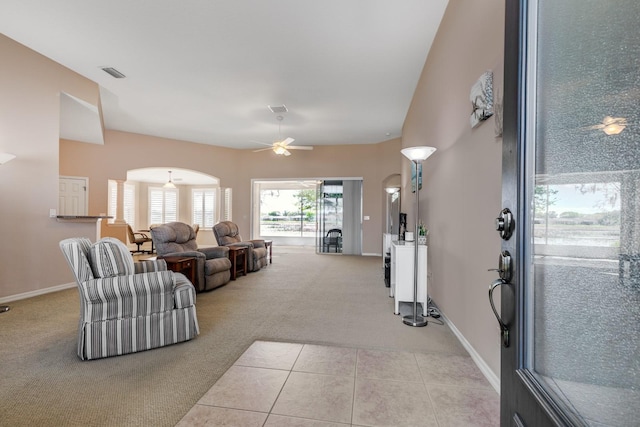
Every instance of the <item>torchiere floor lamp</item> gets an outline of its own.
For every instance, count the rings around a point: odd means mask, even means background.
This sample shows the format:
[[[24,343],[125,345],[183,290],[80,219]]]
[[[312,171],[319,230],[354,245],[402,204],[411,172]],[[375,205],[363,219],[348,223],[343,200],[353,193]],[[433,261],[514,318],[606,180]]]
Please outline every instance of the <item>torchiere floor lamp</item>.
[[[402,149],[401,153],[411,161],[415,166],[414,185],[416,197],[415,198],[415,215],[414,219],[415,223],[414,244],[414,289],[413,314],[408,316],[403,316],[403,323],[410,326],[419,327],[426,326],[428,322],[426,318],[417,314],[418,273],[419,248],[417,240],[419,235],[418,224],[420,219],[419,214],[419,193],[420,189],[419,182],[419,176],[421,172],[420,164],[436,151],[436,148],[427,146],[417,146]]]

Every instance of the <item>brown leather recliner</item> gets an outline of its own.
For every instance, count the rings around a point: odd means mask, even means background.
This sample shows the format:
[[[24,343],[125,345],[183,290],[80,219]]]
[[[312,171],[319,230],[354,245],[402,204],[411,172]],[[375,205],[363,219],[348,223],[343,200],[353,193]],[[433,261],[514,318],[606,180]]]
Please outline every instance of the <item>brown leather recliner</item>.
[[[188,256],[196,258],[196,281],[195,286],[198,291],[207,291],[223,285],[229,282],[231,277],[231,263],[228,256],[229,249],[223,246],[198,248],[196,241],[196,235],[192,227],[187,224],[179,222],[172,222],[167,224],[157,225],[150,229],[159,259],[171,256]]]
[[[257,271],[267,265],[267,257],[268,253],[265,245],[264,240],[253,240],[243,241],[236,224],[230,221],[223,221],[213,226],[213,231],[219,246],[244,246],[249,248],[248,253],[247,265],[250,272]]]

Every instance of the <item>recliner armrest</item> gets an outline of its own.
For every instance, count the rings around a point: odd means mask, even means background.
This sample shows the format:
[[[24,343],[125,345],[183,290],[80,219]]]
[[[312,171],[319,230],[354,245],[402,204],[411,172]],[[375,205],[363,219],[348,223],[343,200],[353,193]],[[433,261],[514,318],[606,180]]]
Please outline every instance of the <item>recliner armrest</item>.
[[[198,251],[206,255],[206,259],[227,258],[229,250],[227,246],[217,246],[215,247],[207,247],[199,248]]]
[[[158,259],[161,259],[169,257],[186,257],[205,258],[205,254],[199,251],[186,251],[182,252],[175,252],[162,254],[161,256],[158,256]]]
[[[254,244],[252,242],[248,241],[242,241],[244,242],[239,242],[227,244],[224,246],[229,247],[245,247],[254,248]]]
[[[254,246],[256,248],[265,248],[266,246],[264,242],[264,240],[259,239],[255,239],[253,240],[249,240],[246,242],[251,242]]]

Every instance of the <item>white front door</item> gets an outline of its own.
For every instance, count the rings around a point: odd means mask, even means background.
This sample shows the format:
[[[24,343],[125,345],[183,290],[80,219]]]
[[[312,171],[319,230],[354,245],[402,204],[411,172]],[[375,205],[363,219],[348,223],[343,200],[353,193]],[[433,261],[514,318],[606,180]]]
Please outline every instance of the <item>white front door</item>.
[[[61,215],[79,215],[77,216],[87,215],[87,201],[88,179],[79,177],[59,177],[59,199],[58,214]]]

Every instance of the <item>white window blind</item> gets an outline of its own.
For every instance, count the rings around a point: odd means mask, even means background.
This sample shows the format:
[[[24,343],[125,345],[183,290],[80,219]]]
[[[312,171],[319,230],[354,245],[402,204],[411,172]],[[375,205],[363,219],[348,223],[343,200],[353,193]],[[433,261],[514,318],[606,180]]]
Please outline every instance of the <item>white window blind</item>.
[[[224,207],[222,217],[223,215],[223,220],[228,221],[232,221],[232,190],[231,188],[228,188],[224,189]]]
[[[131,225],[134,230],[136,229],[136,225],[135,200],[135,186],[130,184],[124,184],[124,195],[123,199],[124,215],[124,221]]]
[[[135,231],[135,186],[130,184],[124,184],[123,208],[125,222],[129,224]],[[118,190],[117,182],[109,179],[108,184],[108,215],[112,217],[109,221],[109,223],[114,223],[117,216],[118,194],[117,188]]]
[[[178,207],[178,193],[177,189],[170,189],[151,187],[149,189],[149,224],[158,224],[177,221]]]
[[[217,222],[216,207],[216,189],[194,189],[192,192],[192,223],[200,225],[202,227],[211,227]]]
[[[110,180],[108,182],[108,215],[112,217],[107,222],[112,223],[116,220],[117,204],[117,182]]]

